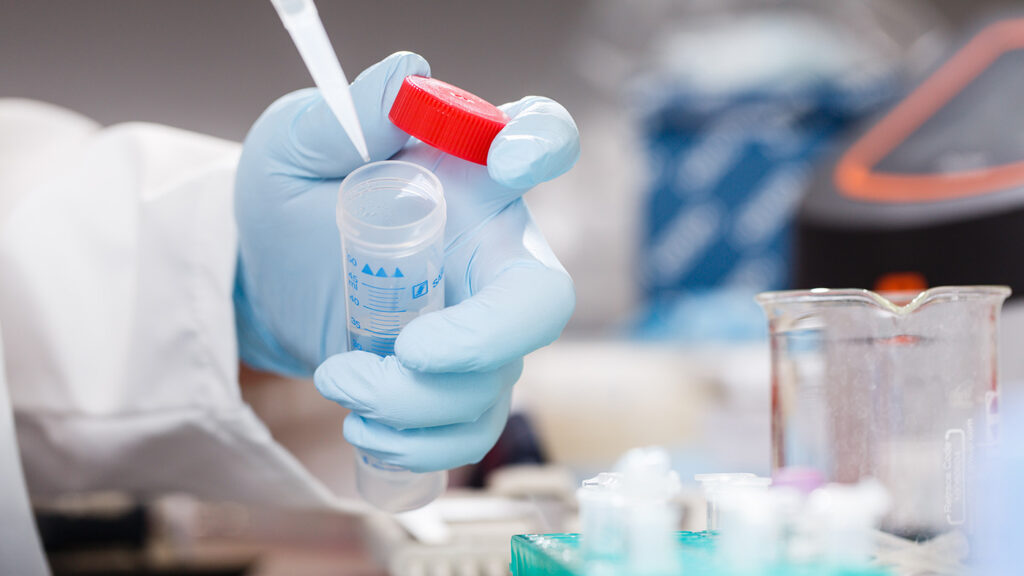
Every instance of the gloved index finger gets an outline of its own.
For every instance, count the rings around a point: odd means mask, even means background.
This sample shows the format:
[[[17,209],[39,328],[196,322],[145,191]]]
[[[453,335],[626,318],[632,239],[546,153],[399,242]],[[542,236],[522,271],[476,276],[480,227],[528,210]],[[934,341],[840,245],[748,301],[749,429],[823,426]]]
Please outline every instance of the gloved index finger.
[[[292,93],[275,102],[254,125],[247,147],[257,142],[264,146],[267,154],[275,161],[275,171],[288,175],[307,178],[341,178],[363,163],[362,158],[318,90],[309,89]],[[388,159],[408,141],[408,136],[389,121],[388,114],[404,78],[409,75],[430,75],[429,65],[423,58],[411,52],[398,52],[362,72],[351,85],[351,92],[372,160]]]
[[[507,104],[501,107],[512,119],[497,135],[491,145],[488,156],[488,172],[492,179],[504,186],[515,189],[527,189],[565,173],[576,163],[580,154],[579,136],[577,127],[571,116],[565,108],[551,99],[535,96],[528,96],[515,103]]]
[[[463,299],[461,280],[454,280],[445,286],[460,303],[414,319],[400,333],[395,344],[395,354],[401,363],[411,369],[426,372],[455,372],[492,370],[555,340],[569,320],[575,304],[575,294],[572,281],[553,256],[520,200],[511,205],[492,220],[480,236],[480,243],[467,248],[462,256],[471,259],[467,276],[471,278],[468,297]],[[452,256],[445,264],[455,269],[464,269],[460,256]]]
[[[538,263],[522,262],[511,266],[498,275],[495,280],[472,297],[454,306],[413,320],[403,331],[396,342],[395,353],[400,362],[412,369],[427,372],[458,372],[491,370],[552,342],[560,335],[574,307],[574,293],[571,281],[566,273],[542,266]]]

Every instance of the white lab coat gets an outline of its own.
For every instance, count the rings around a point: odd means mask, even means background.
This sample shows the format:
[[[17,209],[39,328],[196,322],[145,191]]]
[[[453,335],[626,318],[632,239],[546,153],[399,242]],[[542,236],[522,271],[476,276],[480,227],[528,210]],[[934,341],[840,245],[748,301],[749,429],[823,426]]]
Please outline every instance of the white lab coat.
[[[103,127],[77,114],[50,105],[22,100],[0,100],[0,315],[7,379],[25,477],[32,497],[45,498],[71,492],[118,490],[144,496],[185,491],[206,499],[298,506],[347,507],[275,440],[240,395],[232,295],[237,250],[232,207],[234,174],[239,144],[158,125],[134,123]]]

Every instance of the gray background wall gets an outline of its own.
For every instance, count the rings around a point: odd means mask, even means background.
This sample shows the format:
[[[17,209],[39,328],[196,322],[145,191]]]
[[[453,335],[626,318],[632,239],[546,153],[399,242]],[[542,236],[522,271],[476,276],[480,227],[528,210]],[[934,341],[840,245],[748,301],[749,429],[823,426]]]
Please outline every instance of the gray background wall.
[[[40,99],[74,108],[106,124],[126,120],[151,120],[231,138],[240,138],[256,115],[277,96],[311,83],[268,0],[1,0],[0,7],[0,96],[20,96]],[[571,103],[581,88],[566,53],[574,34],[587,34],[588,21],[579,15],[592,3],[585,0],[320,0],[318,8],[350,76],[397,49],[417,51],[431,61],[435,75],[461,85],[486,98],[501,101],[514,94],[541,93]],[[1007,0],[942,0],[935,3],[954,23],[995,6],[1021,5]]]
[[[0,95],[36,98],[73,108],[104,123],[132,120],[155,121],[235,139],[241,138],[254,118],[278,96],[312,83],[269,1],[257,0],[63,0],[3,0],[0,12]],[[320,1],[317,7],[350,77],[395,50],[415,50],[429,59],[435,75],[464,86],[486,98],[501,101],[510,94],[543,93],[558,98],[567,96],[566,83],[559,80],[565,60],[550,56],[564,54],[565,35],[584,0],[518,0],[507,2],[463,0],[441,2],[404,0]]]

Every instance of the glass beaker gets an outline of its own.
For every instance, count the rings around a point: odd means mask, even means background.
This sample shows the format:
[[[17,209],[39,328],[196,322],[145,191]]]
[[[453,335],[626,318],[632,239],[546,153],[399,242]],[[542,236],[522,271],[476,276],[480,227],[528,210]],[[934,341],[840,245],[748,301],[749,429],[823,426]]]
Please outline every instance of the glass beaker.
[[[970,504],[981,459],[996,440],[998,384],[997,361],[999,313],[1011,290],[1000,286],[937,287],[920,293],[877,293],[857,289],[768,292],[756,297],[769,319],[772,360],[772,469],[797,466],[818,469],[827,481],[849,483],[873,476],[889,489],[893,505],[883,523],[885,531],[918,541],[955,529],[970,531]]]

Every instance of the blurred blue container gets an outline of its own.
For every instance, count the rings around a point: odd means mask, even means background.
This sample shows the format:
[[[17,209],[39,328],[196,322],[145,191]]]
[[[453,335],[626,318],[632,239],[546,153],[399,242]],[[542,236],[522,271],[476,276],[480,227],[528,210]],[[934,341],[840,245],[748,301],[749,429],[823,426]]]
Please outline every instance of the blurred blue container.
[[[893,97],[897,85],[892,77],[820,81],[779,89],[755,89],[732,95],[706,94],[687,90],[685,85],[666,83],[648,86],[643,98],[642,134],[649,159],[650,179],[645,198],[642,249],[642,285],[647,298],[656,301],[679,295],[721,290],[750,293],[787,287],[790,246],[790,224],[818,159],[846,129]]]
[[[755,14],[709,21],[706,26],[694,21],[662,43],[663,72],[640,83],[634,94],[639,103],[640,131],[648,161],[638,271],[646,305],[631,330],[634,337],[689,342],[732,342],[765,337],[764,318],[752,298],[760,291],[786,288],[789,277],[791,224],[817,163],[847,130],[896,97],[904,76],[898,60],[873,55],[863,39],[842,28],[840,15],[820,17],[798,10]]]

